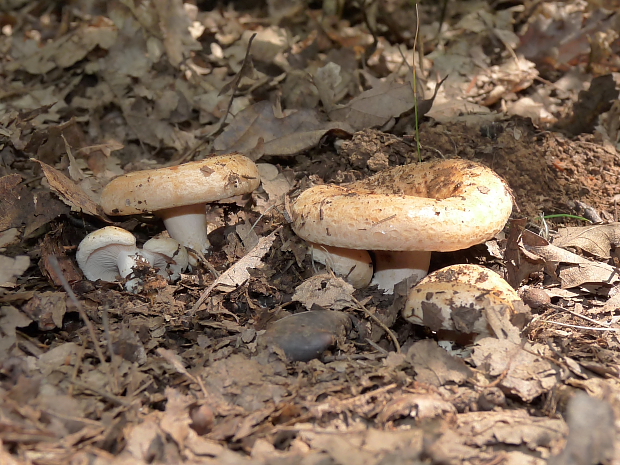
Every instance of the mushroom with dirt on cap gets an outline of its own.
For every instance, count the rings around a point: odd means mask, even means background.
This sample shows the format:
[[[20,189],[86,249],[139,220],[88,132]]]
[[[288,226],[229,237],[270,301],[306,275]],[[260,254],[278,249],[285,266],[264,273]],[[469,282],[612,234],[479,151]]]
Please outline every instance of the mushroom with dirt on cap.
[[[412,285],[428,274],[431,251],[452,251],[464,249],[490,239],[503,228],[512,211],[512,195],[505,181],[491,169],[472,161],[453,159],[418,163],[388,169],[366,179],[345,185],[318,185],[304,191],[291,205],[292,229],[302,238],[312,243],[331,246],[332,261],[338,260],[338,248],[375,251],[375,270],[372,283],[377,285],[387,293],[391,293],[395,284],[409,278]],[[365,266],[366,260],[361,260],[360,266]]]
[[[100,204],[108,215],[127,215],[145,213],[153,213],[162,219],[171,237],[202,255],[209,249],[210,245],[207,237],[206,214],[206,203],[252,192],[261,183],[257,167],[250,159],[241,154],[232,154],[215,156],[202,160],[164,168],[132,172],[118,177],[111,181],[103,190]]]
[[[507,312],[508,320],[519,329],[523,328],[529,320],[529,307],[525,306],[518,294],[503,278],[493,271],[479,265],[467,264],[457,264],[440,269],[428,275],[410,290],[402,313],[404,318],[411,323],[427,327],[433,331],[449,335],[453,338],[467,336],[485,337],[494,333],[486,313],[493,307]]]

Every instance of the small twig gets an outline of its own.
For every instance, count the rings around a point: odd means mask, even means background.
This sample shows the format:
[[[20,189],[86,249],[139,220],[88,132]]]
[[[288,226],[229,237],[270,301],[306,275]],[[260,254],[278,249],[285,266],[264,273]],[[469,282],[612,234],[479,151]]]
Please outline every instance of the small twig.
[[[554,309],[559,311],[566,312],[576,317],[581,318],[585,320],[594,324],[599,325],[606,328],[609,328],[609,323],[606,323],[598,321],[570,310],[557,305],[551,304],[547,304],[546,307]],[[548,320],[544,320],[542,321],[546,321]]]
[[[49,262],[57,276],[60,280],[63,287],[76,307],[89,332],[91,338],[96,352],[101,364],[106,366],[107,362],[102,351],[93,325],[80,302],[71,288],[59,264],[56,255],[49,256]]]
[[[220,274],[206,258],[201,252],[195,251],[194,252],[200,261],[211,273],[216,279],[220,277]]]
[[[352,296],[352,299],[361,310],[378,325],[386,332],[392,341],[395,347],[396,353],[401,353],[401,348],[395,334],[382,322],[362,304],[359,300]]]
[[[118,405],[125,407],[129,407],[130,403],[117,396],[97,388],[89,385],[78,380],[71,380],[69,381],[81,389],[90,391],[103,398]]]
[[[570,328],[586,330],[599,331],[606,331],[619,332],[620,330],[616,328],[611,328],[607,327],[597,328],[583,326],[557,322],[556,321],[548,320],[543,320],[544,322],[553,324],[565,327],[570,327]]]
[[[197,384],[200,388],[205,398],[205,399],[209,398],[209,394],[201,378],[193,375],[190,373],[188,371],[183,365],[181,357],[177,354],[170,350],[162,348],[158,348],[156,352],[174,367],[176,371],[184,375],[192,382]]]

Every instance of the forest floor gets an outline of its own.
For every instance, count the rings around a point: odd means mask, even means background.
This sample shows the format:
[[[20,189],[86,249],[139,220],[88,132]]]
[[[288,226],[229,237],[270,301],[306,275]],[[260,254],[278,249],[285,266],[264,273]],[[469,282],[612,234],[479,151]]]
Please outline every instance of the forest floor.
[[[620,5],[605,11],[594,1],[449,1],[444,12],[441,2],[383,1],[373,2],[245,1],[85,1],[60,2],[11,0],[0,4],[0,462],[4,464],[341,464],[620,464],[620,299],[619,286],[620,126]],[[432,254],[431,271],[460,262],[481,265],[502,275],[520,294],[527,317],[518,328],[505,320],[501,331],[447,349],[440,333],[409,323],[401,316],[407,289],[386,296],[375,287],[354,290],[329,272],[317,275],[306,244],[290,227],[289,206],[299,193],[315,184],[352,182],[394,166],[440,158],[473,160],[494,169],[508,184],[514,196],[514,211],[505,229],[492,240],[465,250]],[[149,269],[142,270],[142,291],[126,293],[123,282],[86,281],[74,258],[79,242],[90,232],[112,224],[132,232],[140,245],[165,229],[154,215],[107,216],[99,205],[102,188],[114,177],[133,171],[170,166],[239,151],[257,163],[262,183],[256,191],[207,206],[210,248],[204,263],[170,284]],[[317,358],[294,362],[277,345],[327,340]],[[322,308],[347,319],[306,321],[303,336],[283,318]]]

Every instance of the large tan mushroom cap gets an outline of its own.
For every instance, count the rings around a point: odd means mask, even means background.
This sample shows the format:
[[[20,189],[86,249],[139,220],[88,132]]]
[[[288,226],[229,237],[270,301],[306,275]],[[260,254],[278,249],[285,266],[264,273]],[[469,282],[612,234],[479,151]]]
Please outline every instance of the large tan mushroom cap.
[[[257,167],[249,158],[240,154],[229,154],[209,158],[172,167],[132,172],[114,179],[104,188],[101,198],[101,204],[105,212],[112,215],[126,215],[150,212],[181,206],[211,202],[230,197],[251,192],[261,183]]]
[[[403,251],[407,250],[446,251],[460,250],[490,239],[503,228],[512,211],[512,197],[506,183],[491,169],[471,161],[454,159],[428,162],[396,167],[379,173],[367,179],[343,186],[323,185],[313,187],[303,192],[291,206],[294,231],[304,239],[321,244],[359,249]]]

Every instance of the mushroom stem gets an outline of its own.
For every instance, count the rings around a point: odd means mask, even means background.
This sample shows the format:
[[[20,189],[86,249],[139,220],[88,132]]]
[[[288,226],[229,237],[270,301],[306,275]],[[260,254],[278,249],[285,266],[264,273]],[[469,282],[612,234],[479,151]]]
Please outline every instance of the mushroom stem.
[[[392,294],[394,290],[394,286],[405,279],[409,279],[409,285],[413,286],[427,275],[430,263],[431,252],[425,251],[374,251],[375,255],[375,272],[371,284],[375,284],[387,294]]]
[[[138,260],[139,254],[137,250],[135,253],[131,253],[121,252],[118,256],[116,261],[118,268],[119,274],[123,279],[130,275],[133,272]]]
[[[182,206],[159,210],[156,213],[163,221],[171,237],[175,239],[184,246],[188,247],[203,255],[209,249],[210,245],[207,236],[206,213],[206,203],[201,203],[192,205]]]
[[[310,250],[313,260],[329,267],[336,275],[340,276],[355,288],[360,289],[368,286],[371,280],[373,272],[372,259],[367,251],[336,247],[310,243]]]

